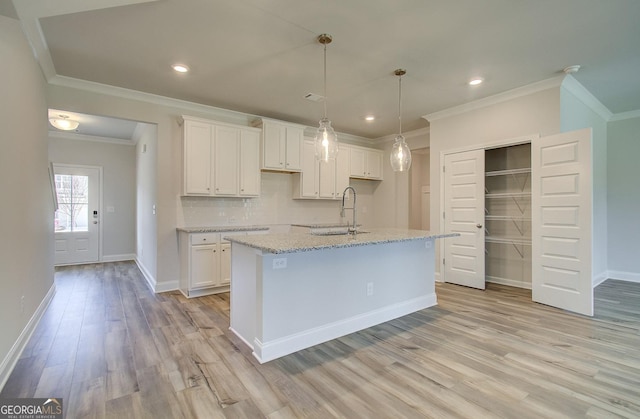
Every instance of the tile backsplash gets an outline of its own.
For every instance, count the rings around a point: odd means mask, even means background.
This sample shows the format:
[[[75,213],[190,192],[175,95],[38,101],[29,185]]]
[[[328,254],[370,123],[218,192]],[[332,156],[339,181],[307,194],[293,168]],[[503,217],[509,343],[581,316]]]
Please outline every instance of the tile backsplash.
[[[244,225],[286,225],[298,223],[334,223],[342,221],[340,217],[340,210],[341,202],[337,200],[292,200],[292,174],[282,173],[262,172],[261,177],[261,196],[256,198],[220,198],[183,196],[179,198],[178,221],[181,227]],[[358,224],[365,226],[373,227],[373,192],[377,182],[352,179],[351,184],[357,191],[357,214]],[[351,214],[347,211],[346,219],[351,220]]]

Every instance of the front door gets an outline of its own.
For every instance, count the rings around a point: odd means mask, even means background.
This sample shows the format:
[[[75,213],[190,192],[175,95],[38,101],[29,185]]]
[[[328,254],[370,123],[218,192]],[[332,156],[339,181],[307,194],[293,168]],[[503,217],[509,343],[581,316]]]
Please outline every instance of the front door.
[[[532,143],[532,297],[534,301],[591,316],[593,315],[593,296],[591,254],[592,197],[591,162],[591,129],[575,131],[541,138]]]
[[[459,237],[447,238],[444,242],[444,281],[485,290],[485,263],[484,242],[485,238],[484,227],[484,150],[473,150],[465,152],[446,154],[444,160],[444,207],[445,211],[444,216],[445,233],[460,233]]]
[[[54,164],[55,184],[58,203],[58,209],[55,214],[55,265],[62,265],[99,262],[100,202],[100,168],[95,167]]]

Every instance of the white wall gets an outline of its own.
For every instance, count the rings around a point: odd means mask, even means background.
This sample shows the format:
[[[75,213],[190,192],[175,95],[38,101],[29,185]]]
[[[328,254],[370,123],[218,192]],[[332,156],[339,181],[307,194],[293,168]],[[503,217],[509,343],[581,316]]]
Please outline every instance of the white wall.
[[[619,279],[632,280],[640,282],[640,245],[638,241],[640,233],[640,117],[617,121],[608,123],[607,182],[608,206],[608,267],[610,277]]]
[[[412,165],[410,171],[410,193],[409,224],[409,228],[418,229],[422,229],[422,214],[425,211],[422,206],[422,188],[429,185],[430,174],[429,149],[421,149],[421,151],[412,151]]]
[[[150,124],[139,124],[135,137],[137,143],[136,152],[136,262],[151,283],[155,284],[157,273],[157,218],[154,210],[157,200],[156,164],[157,158],[157,126]]]
[[[34,324],[28,322],[39,312],[38,308],[53,287],[53,202],[48,171],[47,132],[47,110],[44,81],[18,21],[0,15],[0,54],[3,58],[0,73],[0,124],[3,128],[0,137],[0,183],[4,202],[0,208],[0,291],[0,388],[2,387]],[[20,305],[24,295],[24,310]]]
[[[69,135],[60,134],[49,138],[49,159],[54,163],[100,166],[103,170],[101,219],[102,227],[102,256],[104,261],[125,260],[131,260],[135,252],[136,170],[135,146],[75,139]],[[114,212],[108,212],[107,207],[113,207]]]
[[[600,115],[593,110],[593,104],[585,103],[585,99],[579,97],[582,86],[576,84],[571,76],[568,76],[563,83],[560,96],[561,104],[561,131],[566,132],[591,127],[592,131],[592,164],[593,200],[592,215],[593,219],[592,230],[592,275],[599,282],[607,278],[607,255],[608,251],[607,244],[607,123]]]

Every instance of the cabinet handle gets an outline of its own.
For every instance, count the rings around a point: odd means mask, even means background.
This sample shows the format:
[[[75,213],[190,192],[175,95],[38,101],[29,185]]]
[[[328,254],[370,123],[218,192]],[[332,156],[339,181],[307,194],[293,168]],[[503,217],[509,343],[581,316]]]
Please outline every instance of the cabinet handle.
[[[244,192],[244,189],[241,189],[242,192]]]
[[[478,224],[475,226],[479,229],[483,228],[482,227],[482,224]]]

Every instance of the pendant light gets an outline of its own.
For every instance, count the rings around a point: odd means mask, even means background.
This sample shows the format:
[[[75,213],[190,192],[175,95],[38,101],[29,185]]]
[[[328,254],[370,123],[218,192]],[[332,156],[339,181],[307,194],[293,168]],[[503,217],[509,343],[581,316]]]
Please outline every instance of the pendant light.
[[[332,37],[327,34],[321,34],[318,38],[318,42],[324,45],[324,116],[319,122],[319,127],[314,138],[315,156],[317,160],[328,161],[336,158],[338,151],[338,141],[337,136],[331,125],[331,121],[327,118],[326,71],[326,52],[327,44],[332,43]]]
[[[397,69],[394,73],[399,79],[399,92],[398,109],[399,129],[399,133],[395,138],[395,139],[390,156],[390,162],[394,172],[403,172],[408,171],[411,165],[412,158],[411,157],[411,152],[402,133],[402,110],[401,106],[402,102],[402,76],[406,74],[406,70],[402,69]]]

